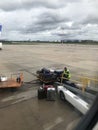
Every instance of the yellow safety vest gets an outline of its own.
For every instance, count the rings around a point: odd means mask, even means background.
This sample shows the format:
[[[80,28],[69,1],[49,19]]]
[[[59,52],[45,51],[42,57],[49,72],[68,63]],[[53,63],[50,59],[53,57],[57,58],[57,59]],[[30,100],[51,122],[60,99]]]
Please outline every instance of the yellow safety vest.
[[[65,69],[62,76],[64,77],[65,74],[69,80],[71,76],[71,75],[68,69],[66,72]]]

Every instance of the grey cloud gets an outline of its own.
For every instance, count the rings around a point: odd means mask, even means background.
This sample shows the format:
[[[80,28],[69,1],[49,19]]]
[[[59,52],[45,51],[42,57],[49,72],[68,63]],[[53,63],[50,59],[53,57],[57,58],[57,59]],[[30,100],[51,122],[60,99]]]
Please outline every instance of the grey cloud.
[[[30,33],[34,33],[41,32],[49,30],[49,31],[52,30],[53,30],[59,27],[61,23],[62,24],[65,20],[68,21],[68,18],[67,18],[60,16],[59,17],[59,13],[49,11],[51,12],[48,11],[50,10],[47,11],[43,13],[38,16],[36,21],[34,23],[32,20],[32,24],[27,26],[26,28],[22,30],[23,33],[27,33],[26,32]]]
[[[51,1],[53,0],[48,1],[48,0],[47,1],[43,0],[20,0],[22,1],[14,0],[15,1],[7,0],[2,0],[4,1],[0,1],[0,9],[2,9],[4,11],[12,11],[20,9],[29,9],[41,7],[52,8],[52,9],[64,7],[66,5],[66,1],[62,0],[62,1],[57,0]]]
[[[53,25],[49,24],[45,25],[41,24],[34,23],[36,24],[32,23],[34,24],[28,26],[28,27],[24,29],[25,28],[21,29],[21,33],[35,33],[33,34],[38,33],[39,33],[47,31],[50,31],[57,28],[57,24]]]
[[[47,34],[49,34],[48,33],[54,37],[55,35],[55,39],[73,38],[82,38],[86,36],[88,36],[90,39],[93,34],[97,39],[98,27],[98,16],[96,12],[98,11],[96,4],[97,5],[98,4],[97,0],[93,1],[89,0],[41,0],[4,0],[0,1],[0,17],[1,21],[0,21],[3,26],[3,31],[7,36],[4,37],[10,37],[16,34],[18,38],[29,37],[29,34],[32,38],[36,37],[37,40],[37,37],[42,39],[43,37],[42,33]],[[38,32],[40,35],[40,37],[37,36]],[[70,25],[70,22],[72,22],[72,25]],[[6,34],[8,33],[9,35]]]
[[[38,20],[37,23],[38,24],[46,26],[49,25],[54,26],[52,25],[60,24],[66,21],[70,21],[69,20],[67,17],[61,16],[60,17],[60,13],[55,11],[56,12],[50,12],[46,11],[48,12],[43,13],[40,15]]]
[[[15,1],[11,0],[2,0],[4,1],[0,1],[0,9],[2,9],[4,11],[12,11],[20,9],[30,9],[38,7],[36,8],[41,7],[43,7],[55,9],[60,8],[67,6],[68,3],[80,2],[82,0],[60,0],[62,1],[58,0],[13,0]]]
[[[88,15],[84,20],[82,23],[85,24],[98,24],[98,16],[97,16],[94,14],[90,15]]]
[[[94,35],[98,34],[95,32],[98,32],[96,28],[97,27],[98,28],[96,25],[95,28],[91,26],[91,28],[85,24],[85,25],[80,24],[76,23],[74,23],[70,28],[70,30],[68,27],[66,28],[67,27],[63,28],[63,32],[61,29],[60,31],[61,27],[59,30],[59,31],[52,33],[54,35],[58,37],[61,37],[59,38],[64,40],[67,39],[74,39],[78,38],[76,39],[80,38],[78,39],[83,39],[84,36],[84,40],[86,38],[90,38],[91,40],[91,33],[92,35],[96,34]]]
[[[0,1],[0,10],[6,11],[10,11],[15,10],[21,8],[21,4],[20,3],[16,1],[12,1],[4,0],[5,1]]]

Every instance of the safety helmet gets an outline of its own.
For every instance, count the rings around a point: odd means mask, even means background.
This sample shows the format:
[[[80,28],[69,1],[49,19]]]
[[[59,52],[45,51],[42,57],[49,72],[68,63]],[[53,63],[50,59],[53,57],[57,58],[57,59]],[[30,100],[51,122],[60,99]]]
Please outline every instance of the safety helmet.
[[[67,70],[67,67],[64,67],[64,70]]]

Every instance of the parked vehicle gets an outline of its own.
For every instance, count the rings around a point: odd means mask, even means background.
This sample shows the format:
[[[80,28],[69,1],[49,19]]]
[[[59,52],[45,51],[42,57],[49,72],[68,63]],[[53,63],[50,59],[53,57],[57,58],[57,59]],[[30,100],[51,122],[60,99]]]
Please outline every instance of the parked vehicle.
[[[2,42],[0,42],[0,50],[2,50]]]

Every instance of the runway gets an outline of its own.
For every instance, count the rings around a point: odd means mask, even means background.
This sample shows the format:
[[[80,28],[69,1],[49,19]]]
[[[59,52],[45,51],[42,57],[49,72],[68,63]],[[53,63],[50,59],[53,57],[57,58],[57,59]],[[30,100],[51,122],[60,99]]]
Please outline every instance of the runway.
[[[43,67],[45,67],[61,69],[65,66],[67,66],[73,75],[76,74],[87,75],[93,77],[97,77],[98,67],[98,47],[94,45],[95,46],[89,45],[74,45],[46,44],[42,44],[40,45],[3,45],[3,49],[0,53],[0,74],[6,75],[8,76],[12,73],[21,72],[19,71],[23,72],[24,76],[24,82],[25,82],[22,88],[21,88],[15,92],[11,92],[11,91],[7,89],[3,90],[0,90],[0,129],[3,130],[33,130],[31,129],[38,130],[64,130],[70,127],[69,123],[70,124],[71,124],[81,118],[81,114],[67,102],[61,102],[57,95],[55,102],[51,102],[44,100],[39,101],[37,98],[37,88],[41,85],[37,83],[36,82],[36,77],[31,73],[36,73],[37,70]]]

